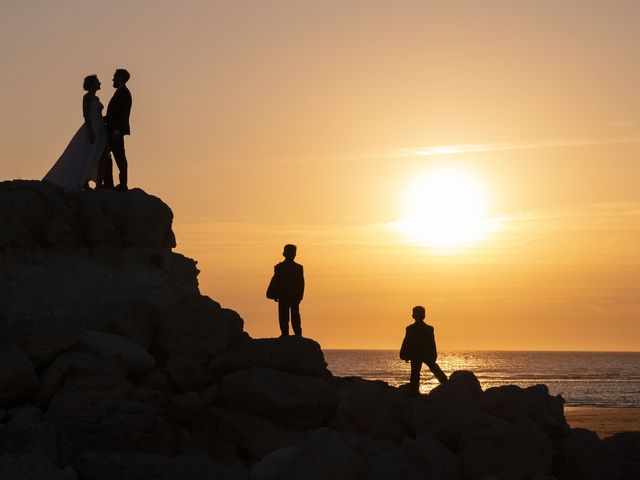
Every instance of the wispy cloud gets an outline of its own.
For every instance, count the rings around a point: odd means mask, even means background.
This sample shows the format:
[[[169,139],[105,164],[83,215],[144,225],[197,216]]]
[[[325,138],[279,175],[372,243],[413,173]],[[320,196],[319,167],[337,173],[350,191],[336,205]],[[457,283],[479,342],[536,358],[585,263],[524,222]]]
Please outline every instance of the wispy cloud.
[[[590,146],[619,144],[640,143],[640,136],[621,136],[623,137],[589,138],[556,139],[533,141],[484,143],[428,146],[382,150],[372,153],[370,157],[399,158],[422,157],[454,155],[469,153],[494,152],[524,150]]]
[[[330,152],[320,153],[310,152],[305,155],[297,155],[293,157],[282,156],[278,157],[236,159],[232,161],[211,161],[207,158],[205,164],[194,164],[190,166],[173,164],[161,167],[154,163],[153,168],[141,166],[139,170],[149,175],[156,175],[170,171],[180,175],[191,175],[195,172],[216,171],[230,169],[244,169],[248,167],[271,167],[289,165],[316,165],[361,162],[367,162],[391,159],[408,159],[420,157],[433,157],[474,153],[526,150],[624,144],[640,144],[640,136],[618,136],[620,137],[555,139],[531,141],[441,145],[406,147],[389,149],[365,150],[346,152]]]

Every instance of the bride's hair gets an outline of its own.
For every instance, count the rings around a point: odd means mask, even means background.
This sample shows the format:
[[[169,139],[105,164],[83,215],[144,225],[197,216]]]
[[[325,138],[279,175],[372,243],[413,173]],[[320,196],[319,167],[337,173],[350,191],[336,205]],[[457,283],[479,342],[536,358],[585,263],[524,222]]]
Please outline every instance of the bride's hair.
[[[98,78],[96,74],[92,74],[85,77],[83,83],[83,88],[85,91],[89,91],[91,87],[94,83],[98,81]]]

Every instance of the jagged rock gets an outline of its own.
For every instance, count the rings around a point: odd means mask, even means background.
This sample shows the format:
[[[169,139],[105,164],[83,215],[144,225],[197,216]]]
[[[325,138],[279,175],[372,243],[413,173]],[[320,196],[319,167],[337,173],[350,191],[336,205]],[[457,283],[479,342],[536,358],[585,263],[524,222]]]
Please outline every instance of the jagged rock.
[[[563,409],[564,401],[561,396],[550,396],[547,385],[540,385],[524,388],[513,385],[488,388],[482,396],[481,405],[482,410],[496,416],[512,421],[521,417],[528,417],[542,427],[551,435],[567,433],[569,427],[564,416]]]
[[[168,375],[171,380],[178,388],[181,392],[198,391],[203,389],[214,381],[213,376],[208,372],[206,368],[197,361],[191,358],[185,357],[176,357],[169,360],[163,369]]]
[[[325,376],[329,374],[324,356],[319,344],[313,340],[296,336],[255,339],[248,339],[238,343],[231,348],[221,353],[210,363],[209,368],[220,375],[254,367],[262,367],[291,373],[299,375],[316,376]]]
[[[341,398],[334,418],[329,425],[333,428],[363,433],[372,437],[400,441],[408,434],[408,426],[403,418],[406,406],[396,389],[389,387],[386,383],[369,381],[354,377],[334,381],[334,385],[339,389]]]
[[[59,357],[44,371],[39,389],[35,397],[36,404],[46,404],[62,386],[66,380],[71,378],[90,377],[105,379],[123,379],[126,375],[122,367],[114,359],[102,357],[90,353],[70,352],[66,352]]]
[[[224,377],[221,386],[221,400],[234,408],[248,412],[274,421],[282,425],[295,427],[300,429],[317,427],[334,412],[338,402],[338,395],[327,383],[319,379],[299,376],[270,369],[256,367],[251,369],[233,373]]]
[[[308,436],[308,433],[282,427],[266,419],[242,412],[219,408],[215,408],[214,412],[219,419],[223,427],[229,431],[238,447],[239,452],[244,458],[252,461],[262,459],[273,452],[288,446],[301,445]]]
[[[122,336],[110,333],[90,330],[86,330],[84,336],[75,346],[74,350],[89,352],[101,357],[113,359],[120,362],[126,366],[126,370],[134,377],[142,377],[151,371],[155,366],[155,359],[141,347],[127,338]]]
[[[246,480],[248,476],[248,471],[238,465],[224,466],[216,463],[205,455],[194,452],[187,452],[175,457],[169,457],[151,454],[104,452],[92,452],[81,455],[74,463],[74,467],[80,473],[82,480],[175,480],[179,479],[198,480]]]
[[[240,339],[242,335],[243,321],[236,313],[228,310],[222,309],[218,303],[205,296],[184,298],[168,309],[160,321],[158,327],[155,348],[159,358],[190,357],[206,365],[211,359],[225,350],[232,344]]]
[[[4,454],[20,454],[29,453],[41,455],[56,465],[59,461],[58,450],[58,433],[56,428],[52,423],[46,422],[41,423],[23,424],[14,424],[0,427],[0,451]]]
[[[22,454],[18,455],[4,455],[0,456],[0,478],[10,480],[64,480],[61,471],[51,462],[44,457],[36,454]]]
[[[0,345],[0,389],[0,407],[6,407],[14,405],[20,401],[30,397],[38,389],[39,383],[33,366],[30,360],[22,350],[14,344],[10,343]]]
[[[496,424],[486,429],[473,433],[465,445],[461,455],[463,479],[468,480],[479,480],[486,476],[494,476],[503,480],[517,480],[525,478],[533,478],[536,474],[550,475],[552,467],[552,444],[544,430],[527,417],[517,419],[514,423],[506,423]]]
[[[30,359],[35,367],[39,369],[52,363],[59,354],[67,350],[79,341],[83,335],[83,331],[79,328],[61,325],[57,326],[54,325],[50,326],[44,325],[38,329],[26,332],[16,339],[15,342],[24,352]]]

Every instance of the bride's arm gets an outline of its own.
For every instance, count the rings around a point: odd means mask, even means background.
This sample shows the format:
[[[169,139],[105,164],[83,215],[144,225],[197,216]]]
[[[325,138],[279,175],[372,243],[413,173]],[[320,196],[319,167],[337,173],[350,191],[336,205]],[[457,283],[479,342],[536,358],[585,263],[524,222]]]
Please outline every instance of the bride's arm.
[[[89,136],[89,141],[92,145],[95,141],[95,133],[91,121],[90,109],[92,98],[88,95],[83,95],[83,115],[86,126],[87,125]]]

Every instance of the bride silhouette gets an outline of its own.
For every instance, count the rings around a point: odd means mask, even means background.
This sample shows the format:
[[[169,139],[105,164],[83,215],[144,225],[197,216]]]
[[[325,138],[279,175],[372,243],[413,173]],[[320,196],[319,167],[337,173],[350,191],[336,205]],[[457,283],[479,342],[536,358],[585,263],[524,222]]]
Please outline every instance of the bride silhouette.
[[[88,180],[97,181],[99,164],[106,151],[106,129],[102,114],[103,106],[96,94],[101,87],[101,83],[96,75],[90,75],[84,78],[83,89],[87,92],[83,97],[82,107],[84,123],[73,137],[60,157],[43,179],[44,180],[60,187],[68,194],[73,195],[78,193],[84,188],[88,188]]]

